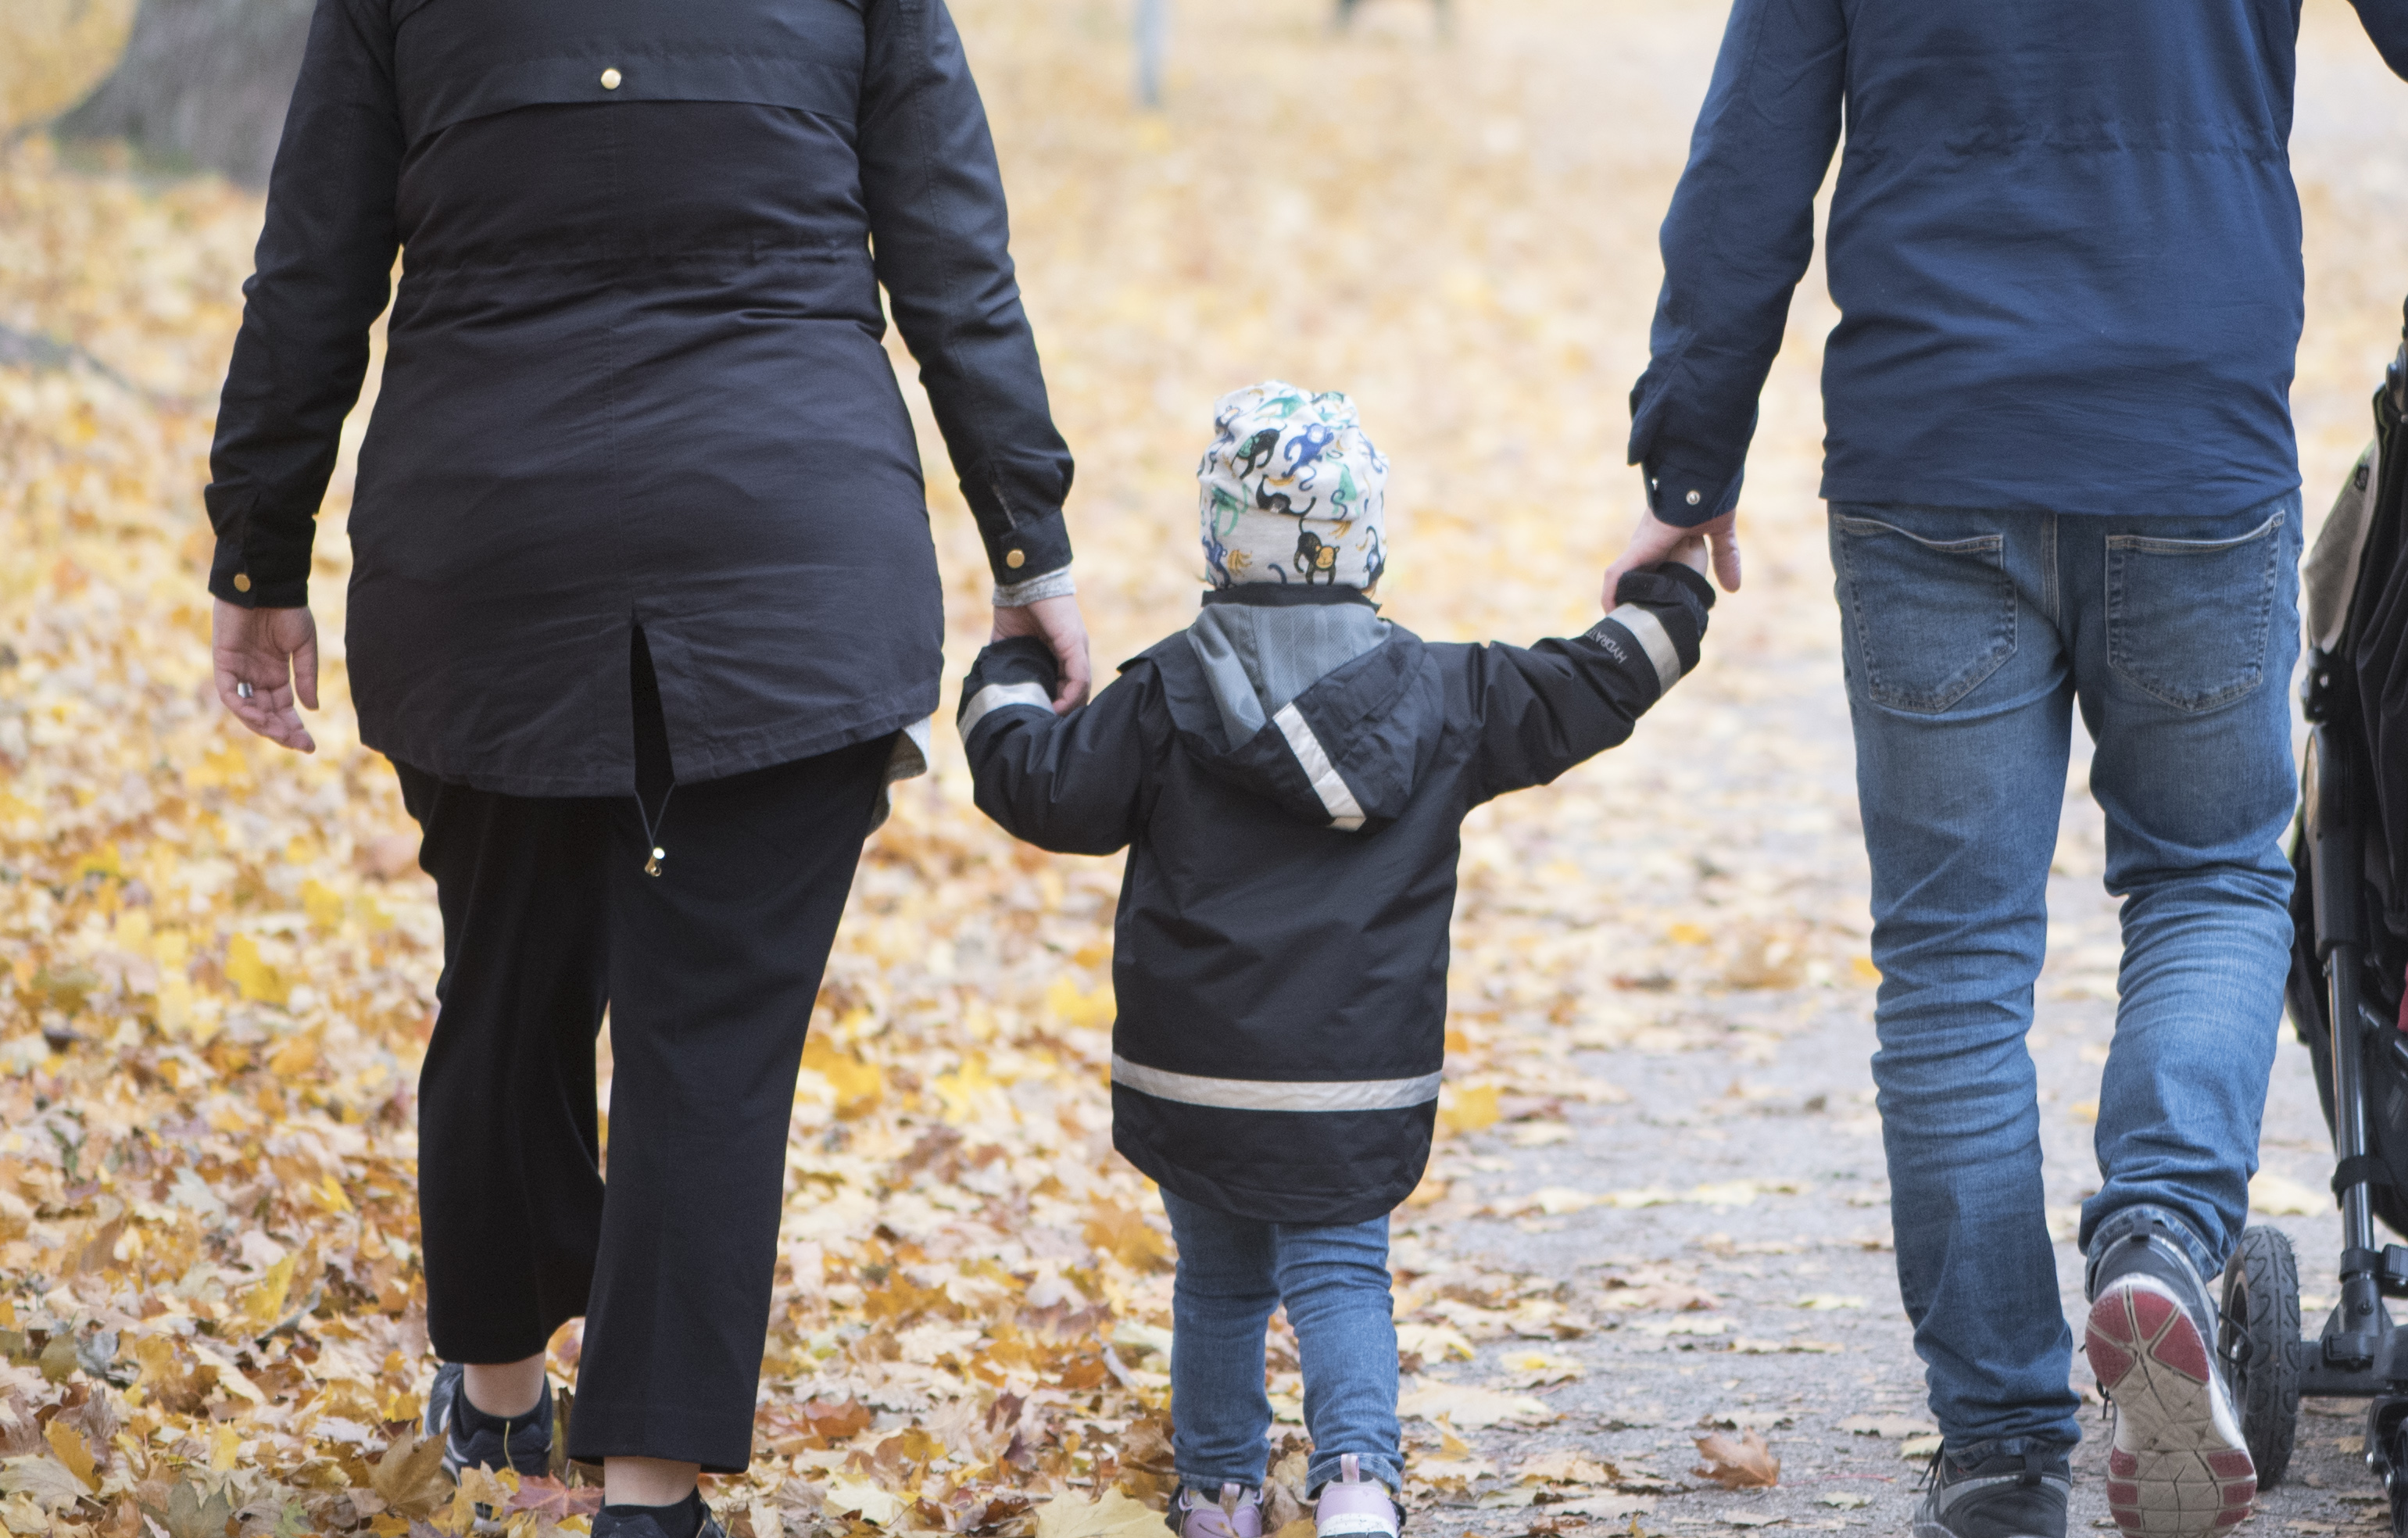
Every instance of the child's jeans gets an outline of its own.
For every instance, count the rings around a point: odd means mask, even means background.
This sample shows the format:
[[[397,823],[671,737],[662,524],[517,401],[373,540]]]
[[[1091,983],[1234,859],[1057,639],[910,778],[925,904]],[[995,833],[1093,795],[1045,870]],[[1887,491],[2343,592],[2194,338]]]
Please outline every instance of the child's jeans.
[[[1265,1389],[1265,1337],[1269,1315],[1283,1301],[1298,1344],[1304,1387],[1303,1414],[1313,1445],[1307,1494],[1338,1476],[1341,1454],[1355,1454],[1364,1478],[1401,1488],[1398,1344],[1392,1317],[1386,1216],[1347,1226],[1287,1226],[1238,1217],[1197,1205],[1165,1190],[1163,1200],[1178,1243],[1172,1372],[1175,1470],[1183,1488],[1214,1496],[1226,1482],[1257,1488],[1264,1485],[1271,1412]]]

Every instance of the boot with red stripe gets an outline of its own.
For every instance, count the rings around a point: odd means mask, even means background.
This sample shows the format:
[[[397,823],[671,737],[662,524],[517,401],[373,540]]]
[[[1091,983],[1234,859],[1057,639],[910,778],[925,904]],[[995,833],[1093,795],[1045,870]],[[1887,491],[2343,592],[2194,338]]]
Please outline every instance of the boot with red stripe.
[[[2095,1258],[2086,1336],[2086,1357],[2113,1409],[2114,1433],[2108,1461],[2107,1493],[2111,1516],[2126,1538],[2222,1538],[2249,1515],[2257,1488],[2256,1474],[2214,1347],[2216,1314],[2188,1258],[2160,1224],[2116,1238]]]

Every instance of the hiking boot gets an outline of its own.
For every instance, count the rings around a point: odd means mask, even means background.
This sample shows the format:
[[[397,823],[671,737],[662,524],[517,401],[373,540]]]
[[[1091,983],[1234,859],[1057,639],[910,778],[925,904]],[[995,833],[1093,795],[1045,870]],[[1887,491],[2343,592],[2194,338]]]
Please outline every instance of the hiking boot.
[[[1398,1538],[1400,1529],[1400,1514],[1384,1485],[1362,1480],[1355,1454],[1340,1455],[1341,1478],[1324,1483],[1317,1502],[1314,1519],[1317,1538],[1338,1538],[1341,1535],[1382,1535],[1385,1538]]]
[[[2064,1452],[1996,1455],[1973,1464],[1959,1463],[1944,1448],[1932,1459],[1926,1492],[1914,1515],[1913,1538],[2065,1538],[2071,1481],[2068,1457]]]
[[[443,1468],[456,1480],[463,1468],[513,1469],[523,1476],[539,1476],[549,1473],[553,1437],[553,1400],[548,1377],[537,1405],[524,1415],[506,1418],[484,1414],[466,1400],[464,1387],[465,1368],[456,1362],[440,1365],[430,1393],[423,1427],[425,1436],[444,1438]]]
[[[2257,1477],[2214,1346],[2217,1314],[2184,1250],[2154,1221],[2148,1228],[2118,1239],[2096,1258],[2085,1352],[2114,1415],[2107,1488],[2110,1514],[2126,1538],[2220,1538],[2250,1515]]]
[[[1260,1491],[1234,1483],[1224,1483],[1217,1502],[1201,1497],[1197,1491],[1182,1487],[1168,1514],[1171,1530],[1182,1538],[1262,1538],[1263,1521]]]

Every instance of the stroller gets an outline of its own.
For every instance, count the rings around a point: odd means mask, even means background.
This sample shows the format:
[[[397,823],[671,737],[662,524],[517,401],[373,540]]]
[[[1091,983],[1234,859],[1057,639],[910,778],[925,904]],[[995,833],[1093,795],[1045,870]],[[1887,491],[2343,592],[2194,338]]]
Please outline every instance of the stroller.
[[[2384,1300],[2408,1298],[2408,1246],[2378,1243],[2374,1223],[2408,1237],[2408,1013],[2403,1013],[2403,971],[2408,971],[2408,326],[2401,349],[2374,398],[2375,441],[2359,459],[2303,568],[2309,648],[2302,700],[2310,733],[2301,773],[2303,801],[2295,845],[2294,949],[2286,991],[2290,1018],[2311,1056],[2336,1156],[2332,1185],[2342,1214],[2339,1301],[2315,1339],[2301,1339],[2296,1260],[2287,1238],[2270,1227],[2247,1229],[2224,1275],[2219,1344],[2261,1488],[2277,1484],[2291,1458],[2301,1394],[2370,1400],[2364,1444],[2368,1467],[2385,1481],[2396,1538],[2408,1538],[2408,1330],[2396,1329]]]

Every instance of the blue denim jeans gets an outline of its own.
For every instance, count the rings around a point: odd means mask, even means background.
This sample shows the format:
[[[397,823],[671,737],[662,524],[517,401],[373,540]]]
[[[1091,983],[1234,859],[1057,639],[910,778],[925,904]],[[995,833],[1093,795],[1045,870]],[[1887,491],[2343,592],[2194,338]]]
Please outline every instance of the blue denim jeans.
[[[2035,1071],[2026,1042],[2046,940],[2046,900],[2076,706],[2094,742],[2089,785],[2106,818],[2106,888],[2121,899],[2120,999],[2096,1127],[2101,1188],[2084,1207],[2080,1239],[2086,1254],[2151,1217],[2166,1222],[2212,1284],[2242,1229],[2282,1007],[2292,875],[2281,844],[2296,801],[2287,684],[2298,647],[2299,496],[2220,516],[2128,519],[1835,503],[1828,521],[1872,893],[1872,958],[1881,971],[1874,1067],[1891,1186],[1899,1274],[1936,1418],[1956,1454],[2065,1449],[2078,1441],[2071,1352],[2044,1209]]]
[[[1313,1445],[1308,1478],[1312,1490],[1338,1476],[1340,1457],[1355,1454],[1364,1478],[1401,1488],[1398,1347],[1387,1264],[1389,1219],[1385,1216],[1353,1225],[1317,1227],[1268,1224],[1207,1209],[1164,1191],[1163,1198],[1178,1244],[1171,1371],[1174,1463],[1182,1486],[1211,1497],[1227,1482],[1258,1488],[1264,1482],[1271,1412],[1265,1389],[1265,1339],[1270,1313],[1283,1301],[1297,1341],[1304,1388],[1303,1414]]]

